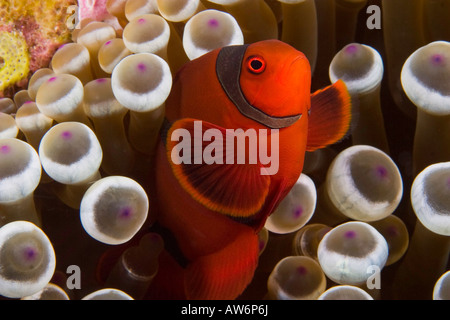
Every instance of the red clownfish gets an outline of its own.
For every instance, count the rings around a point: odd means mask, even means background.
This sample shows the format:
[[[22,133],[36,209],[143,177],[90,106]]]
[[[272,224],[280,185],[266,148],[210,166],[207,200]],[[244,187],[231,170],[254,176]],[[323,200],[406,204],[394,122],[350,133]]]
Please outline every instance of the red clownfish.
[[[348,130],[351,117],[350,97],[342,80],[310,95],[311,72],[309,63],[304,54],[279,40],[267,40],[247,45],[226,47],[212,51],[184,65],[175,76],[171,93],[166,102],[166,121],[162,131],[155,162],[157,213],[157,222],[170,236],[175,245],[168,247],[161,261],[159,275],[152,286],[152,297],[199,299],[236,299],[251,281],[258,262],[259,253],[257,232],[263,227],[266,220],[295,183],[302,171],[305,152],[325,147],[342,139]],[[278,152],[277,163],[272,173],[264,172],[269,166],[257,157],[256,161],[227,162],[226,159],[236,160],[237,149],[224,142],[236,130],[255,133],[260,141],[267,143],[267,154]],[[254,149],[247,142],[243,151],[249,151],[244,160],[249,160]],[[211,163],[197,157],[206,154],[218,161]]]
[[[294,185],[302,171],[305,151],[312,151],[340,141],[348,130],[351,118],[351,106],[350,97],[342,80],[310,95],[311,72],[309,62],[303,53],[278,40],[267,40],[246,45],[226,47],[212,51],[184,65],[175,76],[171,92],[165,104],[166,113],[154,164],[154,184],[151,188],[150,198],[155,200],[151,211],[156,213],[157,221],[151,230],[163,235],[165,249],[160,255],[158,272],[145,297],[149,299],[235,299],[242,293],[251,281],[258,263],[259,252],[258,233],[269,216]],[[129,243],[103,255],[97,272],[101,282]],[[240,159],[239,152],[245,155]]]

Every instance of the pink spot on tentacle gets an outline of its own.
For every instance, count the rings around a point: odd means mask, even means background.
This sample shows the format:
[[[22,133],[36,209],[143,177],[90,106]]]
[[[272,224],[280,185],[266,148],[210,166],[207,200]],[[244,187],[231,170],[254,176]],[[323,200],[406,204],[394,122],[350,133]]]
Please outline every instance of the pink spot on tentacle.
[[[4,145],[0,147],[0,152],[3,154],[7,154],[11,151],[11,147],[7,145]]]
[[[344,236],[349,239],[352,239],[356,237],[356,232],[354,230],[350,230],[346,232],[345,232]]]
[[[302,266],[298,266],[296,270],[299,275],[303,275],[307,274],[308,271],[306,267]]]
[[[345,49],[345,53],[350,54],[348,55],[352,55],[354,54],[358,51],[358,47],[356,45],[352,44],[353,45],[348,45]]]
[[[137,69],[142,72],[145,72],[147,69],[146,65],[144,63],[140,63],[137,65]]]
[[[296,219],[302,216],[303,212],[303,207],[301,206],[299,206],[294,210],[293,215],[295,219],[296,217]]]
[[[67,140],[71,139],[73,135],[72,132],[68,131],[64,131],[61,135],[61,137],[65,140]]]
[[[375,170],[376,175],[380,178],[386,178],[388,175],[388,170],[383,166],[380,165],[376,167]]]
[[[35,249],[31,247],[26,247],[24,251],[24,257],[26,261],[31,261],[35,259],[37,255],[37,253]]]
[[[128,207],[125,207],[121,209],[119,213],[119,218],[123,219],[127,219],[132,216],[133,211],[132,208]]]
[[[386,230],[388,236],[393,237],[394,237],[398,236],[399,232],[397,227],[395,226],[389,226]]]
[[[431,63],[435,66],[441,66],[443,65],[445,61],[443,56],[440,54],[433,54],[431,58]]]
[[[219,26],[219,21],[216,19],[210,19],[208,22],[208,26],[214,28]]]

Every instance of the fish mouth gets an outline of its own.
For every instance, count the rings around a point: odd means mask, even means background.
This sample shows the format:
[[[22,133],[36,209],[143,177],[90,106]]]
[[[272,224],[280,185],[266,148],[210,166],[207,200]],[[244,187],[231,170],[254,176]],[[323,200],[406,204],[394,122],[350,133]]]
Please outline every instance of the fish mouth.
[[[278,117],[269,115],[249,103],[241,90],[239,82],[243,58],[249,45],[228,46],[221,49],[219,52],[216,63],[216,71],[217,77],[223,89],[229,98],[240,112],[244,116],[272,129],[279,129],[291,126],[301,118],[302,114],[298,114]],[[301,58],[303,56],[298,56],[292,63]]]

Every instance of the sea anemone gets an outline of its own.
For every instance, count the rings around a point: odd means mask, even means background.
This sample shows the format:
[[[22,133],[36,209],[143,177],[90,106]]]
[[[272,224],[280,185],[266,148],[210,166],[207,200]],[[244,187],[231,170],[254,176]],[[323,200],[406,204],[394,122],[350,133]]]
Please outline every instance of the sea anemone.
[[[147,233],[142,237],[137,245],[130,247],[123,252],[110,274],[106,282],[108,286],[120,289],[128,293],[137,299],[143,298],[159,269],[159,257],[164,247],[164,242],[160,235],[156,233]]]
[[[57,74],[71,74],[75,76],[84,84],[85,84],[93,79],[91,68],[90,58],[90,54],[86,47],[80,44],[76,43],[69,43],[60,47],[55,53],[52,58],[51,62],[52,70]]]
[[[122,38],[117,38],[110,40],[106,41],[99,50],[98,56],[100,68],[108,74],[111,74],[115,66],[125,57],[133,53],[126,47]]]
[[[448,271],[442,275],[438,280],[435,285],[433,291],[433,300],[449,300],[450,298],[449,294],[450,292],[449,286],[450,284],[450,271]]]
[[[52,127],[43,137],[39,146],[39,156],[43,168],[49,176],[62,185],[55,185],[55,191],[62,201],[74,208],[79,208],[82,197],[91,184],[96,181],[101,177],[99,171],[102,160],[103,153],[99,142],[94,132],[87,126],[79,122],[62,122]]]
[[[388,246],[384,237],[374,228],[365,222],[355,221],[344,223],[335,227],[326,234],[321,241],[318,248],[318,260],[323,270],[327,277],[338,284],[353,285],[358,285],[365,284],[371,274],[369,267],[376,267],[380,270],[384,267],[388,256]]]
[[[117,245],[129,241],[141,228],[147,218],[149,203],[147,195],[144,189],[136,182],[130,178],[119,176],[111,176],[100,179],[90,186],[88,190],[84,193],[80,206],[80,218],[83,226],[87,233],[97,240],[104,243]]]
[[[28,296],[22,297],[21,300],[68,300],[70,299],[66,292],[60,287],[55,284],[51,283],[48,283],[43,289],[38,292]]]
[[[113,93],[110,78],[100,78],[87,83],[84,87],[84,111],[91,120],[94,126],[94,130],[101,145],[103,153],[102,168],[107,174],[114,175],[121,175],[130,174],[134,165],[136,155],[129,142],[127,136],[124,122],[124,118],[127,113],[127,109],[117,101]]]
[[[374,147],[363,145],[355,145],[344,150],[338,154],[329,167],[325,184],[323,188],[321,200],[323,204],[321,208],[321,213],[327,220],[326,211],[330,214],[331,225],[344,221],[348,218],[365,222],[380,220],[392,214],[399,204],[403,195],[403,184],[400,172],[393,160],[384,152]]]
[[[389,148],[385,130],[384,122],[380,100],[380,92],[384,69],[382,58],[378,51],[369,46],[356,43],[350,43],[340,50],[335,56],[331,62],[330,67],[330,79],[333,84],[340,79],[344,81],[352,97],[353,109],[353,120],[351,136],[353,144],[358,145],[370,145],[389,153]]]
[[[291,233],[296,231],[305,226],[312,216],[315,210],[317,195],[315,186],[313,180],[302,173],[296,183],[274,212],[270,215],[266,221],[265,228],[271,232],[283,234],[284,233]]]
[[[272,299],[283,300],[315,300],[326,290],[326,278],[319,264],[311,258],[302,256],[289,256],[279,261],[268,278],[268,297]]]
[[[56,262],[55,252],[50,241],[45,233],[33,223],[26,221],[17,220],[9,223],[1,227],[0,232],[0,263],[2,267],[0,275],[0,294],[6,297],[15,298],[22,298],[36,293],[41,290],[48,284],[52,277],[55,270]]]
[[[115,68],[111,76],[111,83],[113,92],[117,100],[125,107],[130,110],[130,122],[128,132],[131,144],[139,151],[146,154],[152,154],[156,145],[158,133],[161,127],[164,116],[164,103],[170,92],[172,85],[172,77],[170,68],[166,61],[155,54],[151,53],[139,53],[124,57]]]
[[[318,300],[373,300],[372,296],[370,296],[367,292],[360,288],[355,286],[347,285],[338,285],[332,287],[328,289],[323,293],[319,296]]]
[[[34,148],[26,142],[13,138],[0,139],[0,225],[19,220],[25,220],[30,221],[39,226],[41,225],[41,219],[36,207],[34,197],[34,193],[40,182],[42,170],[38,154]]]
[[[238,299],[448,299],[449,214],[448,89],[449,44],[448,1],[396,0],[190,0],[49,0],[37,2],[0,0],[0,134],[0,161],[0,294],[2,298],[28,300],[69,299],[145,299],[159,297],[153,289],[168,277],[177,278],[180,272],[165,268],[169,252],[177,252],[175,238],[155,222],[153,207],[159,192],[152,187],[155,148],[164,125],[165,103],[179,70],[190,60],[226,45],[247,44],[266,39],[281,39],[306,54],[312,68],[312,92],[341,79],[352,96],[352,122],[347,136],[332,146],[306,153],[302,175],[257,234],[259,261],[252,281]],[[80,287],[70,286],[70,265],[81,269]],[[369,291],[370,276],[370,271],[381,272],[381,287]],[[166,195],[179,202],[178,194]],[[181,265],[187,262],[175,254]]]
[[[401,72],[401,84],[406,95],[417,108],[417,114],[416,129],[414,138],[413,155],[413,168],[415,175],[431,164],[450,160],[450,153],[446,148],[442,148],[450,139],[450,131],[448,130],[450,110],[447,100],[449,94],[447,84],[450,79],[450,43],[446,41],[435,41],[417,49],[406,59]],[[432,144],[428,141],[435,141]]]
[[[116,289],[112,288],[105,288],[92,292],[81,299],[84,300],[134,300],[131,296],[121,290]]]
[[[221,47],[229,45],[239,45],[245,43],[241,29],[233,16],[225,12],[211,9],[200,12],[191,17],[187,22],[183,32],[183,47],[188,57],[192,60],[208,52]]]

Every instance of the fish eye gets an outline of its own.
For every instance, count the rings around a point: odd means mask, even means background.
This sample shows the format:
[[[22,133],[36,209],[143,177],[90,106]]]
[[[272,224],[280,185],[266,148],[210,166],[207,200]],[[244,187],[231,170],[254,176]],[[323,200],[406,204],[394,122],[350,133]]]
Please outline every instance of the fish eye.
[[[259,56],[250,56],[247,60],[247,67],[249,71],[255,74],[259,74],[263,72],[265,70],[266,64],[263,58]]]

